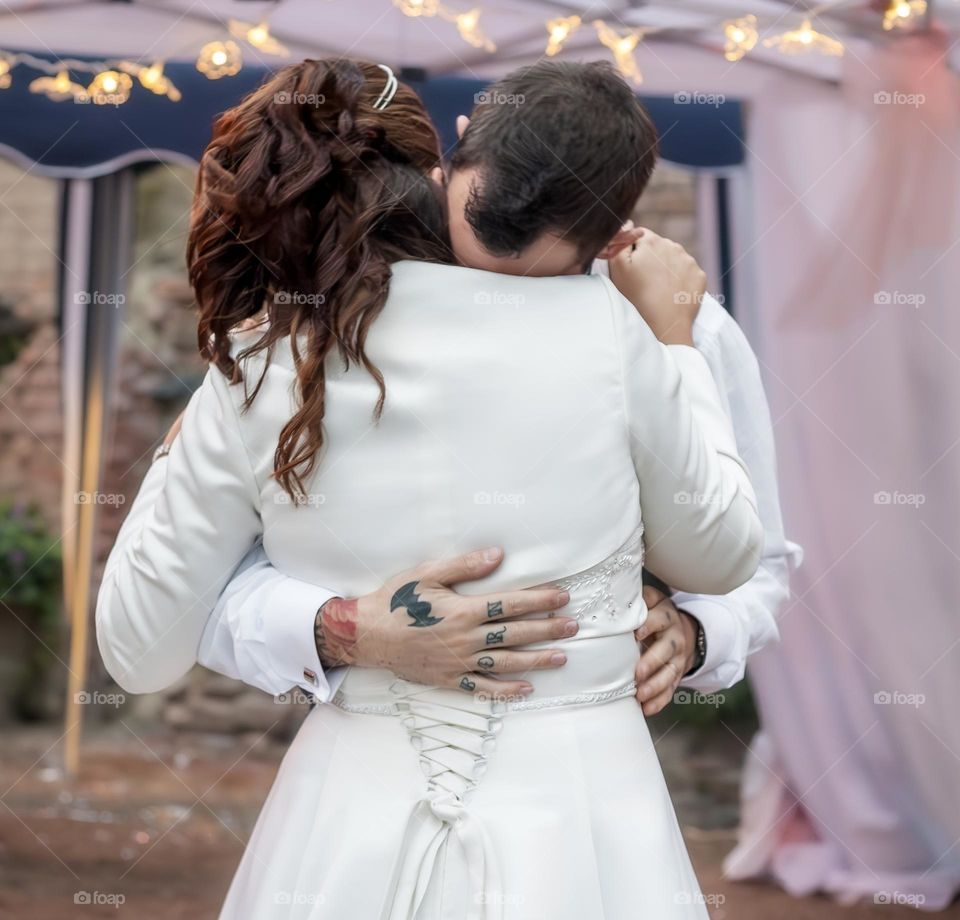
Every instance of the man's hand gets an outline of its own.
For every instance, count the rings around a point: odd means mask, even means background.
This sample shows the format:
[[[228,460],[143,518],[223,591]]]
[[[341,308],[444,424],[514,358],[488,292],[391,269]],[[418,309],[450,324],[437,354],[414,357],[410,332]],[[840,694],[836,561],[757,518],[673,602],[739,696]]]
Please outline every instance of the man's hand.
[[[358,598],[334,598],[321,607],[315,620],[317,648],[324,667],[351,664],[386,668],[409,680],[429,685],[500,696],[528,695],[534,688],[522,679],[498,680],[496,675],[562,667],[567,657],[558,649],[518,651],[516,647],[574,636],[578,630],[576,618],[556,617],[512,620],[521,615],[559,610],[570,600],[568,592],[555,588],[536,588],[477,596],[459,595],[451,586],[488,576],[502,562],[503,552],[496,548],[451,559],[427,563],[390,579],[381,589]]]
[[[678,244],[645,229],[642,236],[634,245],[623,249],[607,262],[611,279],[623,295],[632,303],[660,341],[666,344],[693,345],[692,329],[706,286],[706,275],[692,257]]]
[[[644,624],[635,631],[635,637],[640,643],[648,642],[643,647],[636,667],[637,699],[645,716],[650,716],[660,712],[671,700],[682,679],[691,668],[696,654],[697,624],[693,617],[675,607],[670,597],[650,585],[643,587],[643,597],[648,609],[648,615]]]

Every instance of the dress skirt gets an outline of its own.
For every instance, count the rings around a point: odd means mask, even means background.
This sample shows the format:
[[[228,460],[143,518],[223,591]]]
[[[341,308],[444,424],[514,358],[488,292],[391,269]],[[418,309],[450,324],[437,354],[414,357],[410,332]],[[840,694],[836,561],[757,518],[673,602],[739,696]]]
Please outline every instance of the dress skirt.
[[[455,691],[429,691],[400,704],[398,712],[348,711],[337,705],[316,706],[307,717],[284,760],[224,904],[220,920],[401,920],[701,920],[708,917],[683,841],[644,716],[627,686],[600,702],[574,702],[507,712],[487,726],[469,710],[435,704],[437,695],[462,707],[469,697]]]

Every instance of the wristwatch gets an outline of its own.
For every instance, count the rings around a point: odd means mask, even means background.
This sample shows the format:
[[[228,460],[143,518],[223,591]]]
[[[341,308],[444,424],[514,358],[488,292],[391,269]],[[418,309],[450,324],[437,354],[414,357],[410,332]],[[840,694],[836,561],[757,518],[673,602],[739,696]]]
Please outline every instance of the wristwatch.
[[[155,462],[159,459],[167,456],[170,452],[172,444],[162,443],[155,451],[153,455],[153,462]]]
[[[701,621],[685,611],[681,611],[693,619],[696,624],[697,628],[695,643],[695,653],[692,665],[685,676],[692,675],[701,668],[705,661],[707,649],[706,644],[706,637]]]

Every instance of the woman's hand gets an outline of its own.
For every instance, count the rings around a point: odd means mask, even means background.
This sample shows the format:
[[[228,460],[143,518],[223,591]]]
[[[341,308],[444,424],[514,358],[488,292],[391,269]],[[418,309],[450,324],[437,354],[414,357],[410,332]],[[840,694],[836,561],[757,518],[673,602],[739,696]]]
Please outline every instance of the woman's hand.
[[[641,655],[636,666],[637,699],[645,716],[650,716],[662,711],[671,700],[681,681],[693,665],[696,651],[697,621],[687,613],[676,608],[669,596],[649,585],[643,587],[643,596],[649,613],[644,624],[635,631],[635,637],[641,644]]]
[[[433,686],[452,688],[496,698],[526,696],[534,689],[527,680],[500,679],[496,676],[562,667],[567,657],[558,649],[516,650],[520,646],[572,637],[578,630],[577,620],[568,617],[512,619],[527,614],[557,611],[569,602],[568,592],[555,588],[535,588],[477,596],[460,595],[451,586],[485,577],[498,567],[503,557],[501,549],[490,549],[447,560],[426,563],[390,579],[382,588],[358,598],[334,598],[320,607],[315,622],[315,638],[320,660],[327,667],[348,664],[386,668],[406,679]]]
[[[645,229],[641,238],[631,247],[625,248],[608,261],[611,279],[623,295],[632,303],[660,341],[666,344],[693,345],[692,327],[706,288],[706,275],[693,258],[678,244]]]

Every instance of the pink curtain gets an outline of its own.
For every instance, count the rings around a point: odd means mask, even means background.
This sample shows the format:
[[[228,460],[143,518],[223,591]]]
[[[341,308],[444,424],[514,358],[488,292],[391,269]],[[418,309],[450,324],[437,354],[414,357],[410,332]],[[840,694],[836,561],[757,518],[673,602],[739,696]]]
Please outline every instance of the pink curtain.
[[[841,89],[784,76],[752,101],[749,136],[754,228],[745,241],[759,268],[745,323],[760,352],[777,436],[786,534],[803,545],[806,559],[794,582],[795,597],[782,619],[782,643],[755,656],[750,669],[763,724],[747,762],[741,840],[724,867],[734,879],[770,874],[792,894],[826,891],[848,902],[859,897],[942,910],[960,887],[960,309],[960,95],[956,79],[945,68],[945,43],[937,36],[896,41],[883,49],[847,51]]]

